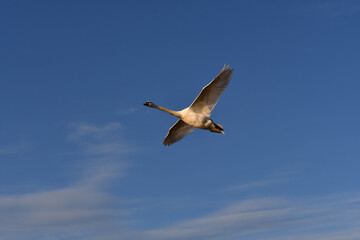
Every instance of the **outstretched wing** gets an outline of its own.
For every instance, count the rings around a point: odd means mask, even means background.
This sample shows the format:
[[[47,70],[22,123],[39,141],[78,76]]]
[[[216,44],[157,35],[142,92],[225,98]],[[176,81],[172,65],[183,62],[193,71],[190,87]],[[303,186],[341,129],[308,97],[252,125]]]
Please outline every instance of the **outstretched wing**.
[[[219,75],[203,88],[199,95],[189,107],[192,111],[203,114],[210,117],[212,109],[214,109],[222,94],[228,85],[230,81],[233,71],[231,67],[225,65]]]
[[[168,146],[180,140],[186,136],[187,134],[191,133],[194,129],[195,128],[190,125],[179,119],[169,130],[167,135],[164,140],[163,143],[165,146]]]

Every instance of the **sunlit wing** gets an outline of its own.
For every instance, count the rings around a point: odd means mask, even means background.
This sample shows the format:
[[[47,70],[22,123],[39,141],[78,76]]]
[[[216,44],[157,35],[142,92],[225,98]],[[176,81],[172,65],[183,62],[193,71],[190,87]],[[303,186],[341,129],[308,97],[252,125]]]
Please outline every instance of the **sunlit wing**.
[[[225,65],[220,74],[207,85],[203,88],[199,95],[189,107],[192,111],[203,114],[209,117],[211,114],[211,112],[215,107],[221,96],[228,85],[230,81],[233,71],[231,67]]]
[[[168,146],[180,140],[190,133],[194,130],[194,128],[183,121],[182,120],[178,120],[169,130],[168,133],[163,142],[164,145]]]

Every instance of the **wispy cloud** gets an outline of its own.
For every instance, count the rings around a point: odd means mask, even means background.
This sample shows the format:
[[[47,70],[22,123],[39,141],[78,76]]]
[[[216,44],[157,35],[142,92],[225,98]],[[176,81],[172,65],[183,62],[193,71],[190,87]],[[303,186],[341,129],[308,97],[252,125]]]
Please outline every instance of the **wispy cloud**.
[[[287,179],[271,179],[269,180],[256,181],[254,182],[248,183],[231,186],[225,189],[227,191],[236,191],[247,190],[257,188],[265,187],[279,183],[281,183],[287,181]]]
[[[285,172],[279,172],[271,175],[267,178],[264,179],[251,182],[242,183],[228,187],[224,190],[227,191],[240,191],[253,190],[259,188],[263,188],[270,187],[277,184],[286,183],[295,180],[297,173],[292,171],[287,171]]]
[[[100,232],[110,227],[121,229],[127,224],[123,217],[127,213],[122,208],[122,200],[104,191],[102,187],[105,181],[115,177],[114,173],[107,169],[114,168],[118,166],[107,166],[109,167],[99,169],[94,175],[90,175],[66,187],[61,188],[23,194],[0,195],[0,231],[3,239],[47,239],[51,236],[58,236],[53,239],[72,239],[90,234],[94,232]]]
[[[30,149],[31,147],[29,142],[28,142],[23,141],[16,144],[1,146],[0,147],[0,154],[16,154],[21,153]]]
[[[122,126],[118,123],[112,123],[101,125],[85,124],[72,124],[69,139],[80,147],[84,156],[96,160],[87,162],[83,169],[83,173],[77,176],[76,180],[64,187],[50,188],[44,191],[36,191],[19,194],[6,194],[0,195],[0,226],[1,238],[7,240],[28,240],[33,239],[46,240],[50,239],[73,240],[135,240],[139,239],[156,240],[162,239],[171,240],[221,240],[249,239],[264,240],[285,240],[289,239],[300,240],[360,240],[360,194],[340,194],[335,196],[311,197],[304,199],[292,199],[284,196],[280,197],[275,195],[271,196],[254,198],[246,197],[218,207],[214,207],[212,211],[192,218],[184,219],[180,217],[170,224],[160,227],[153,227],[152,223],[135,218],[145,206],[140,206],[109,191],[109,184],[123,176],[124,168],[123,159],[128,147],[121,138]],[[277,176],[278,178],[233,186],[228,190],[239,190],[263,187],[282,182],[287,176]],[[187,209],[180,200],[172,203],[182,205],[178,210],[183,211]],[[120,148],[106,148],[107,145],[120,146]],[[137,225],[137,220],[142,222],[143,229]],[[146,199],[141,199],[140,204],[146,202]]]
[[[117,123],[111,123],[100,126],[81,123],[83,124],[72,124],[70,129],[69,140],[78,145],[83,157],[90,159],[74,177],[75,181],[64,187],[58,188],[47,186],[48,190],[27,192],[22,194],[0,194],[0,225],[1,239],[11,240],[20,239],[79,239],[91,236],[98,236],[105,233],[111,228],[117,229],[117,232],[126,235],[129,223],[125,219],[130,210],[124,206],[125,201],[105,190],[108,189],[108,184],[122,176],[124,171],[124,163],[123,154],[128,152],[129,146],[121,140],[121,125]]]
[[[4,146],[0,147],[0,154],[10,154],[15,153],[19,150],[15,147],[13,146]]]
[[[126,115],[134,113],[138,111],[138,108],[132,107],[128,108],[123,108],[117,109],[116,113],[122,115]]]
[[[98,126],[84,123],[71,125],[73,132],[69,137],[70,140],[79,144],[83,147],[84,152],[90,155],[105,156],[116,156],[133,151],[135,150],[129,145],[123,141],[121,132],[122,128],[121,123],[114,122],[102,126]]]
[[[131,210],[123,205],[124,200],[103,191],[100,187],[103,177],[95,177],[98,181],[84,179],[68,187],[54,190],[20,195],[0,196],[0,229],[5,239],[67,239],[86,240],[101,239],[107,240],[164,239],[172,240],[231,239],[283,240],[287,239],[304,240],[357,240],[360,236],[360,200],[360,196],[341,195],[328,197],[297,200],[276,197],[256,198],[251,198],[235,202],[210,213],[195,218],[179,221],[166,227],[149,230],[133,229],[135,222],[130,222],[126,220],[131,218]],[[99,175],[107,175],[107,171],[99,171]]]
[[[147,239],[228,239],[258,239],[262,240],[279,239],[319,239],[323,240],[328,239],[338,240],[349,239],[354,240],[360,238],[360,228],[358,228],[360,221],[360,198],[356,197],[348,197],[345,202],[343,196],[318,199],[314,198],[306,201],[297,201],[281,198],[261,198],[249,199],[237,202],[205,216],[192,219],[173,224],[167,227],[146,232]]]

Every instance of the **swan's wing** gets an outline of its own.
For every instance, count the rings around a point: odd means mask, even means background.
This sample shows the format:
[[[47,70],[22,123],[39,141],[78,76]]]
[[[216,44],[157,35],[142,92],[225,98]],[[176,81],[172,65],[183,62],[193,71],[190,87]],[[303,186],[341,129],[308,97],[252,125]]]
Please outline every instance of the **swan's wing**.
[[[230,81],[233,71],[231,67],[225,65],[219,75],[203,88],[199,95],[189,107],[192,111],[203,114],[209,117],[211,115],[211,111],[214,109],[222,94],[228,85]]]
[[[190,125],[179,119],[169,130],[167,135],[164,140],[163,143],[165,146],[168,146],[180,140],[186,136],[188,134],[194,130],[194,129],[195,128]]]

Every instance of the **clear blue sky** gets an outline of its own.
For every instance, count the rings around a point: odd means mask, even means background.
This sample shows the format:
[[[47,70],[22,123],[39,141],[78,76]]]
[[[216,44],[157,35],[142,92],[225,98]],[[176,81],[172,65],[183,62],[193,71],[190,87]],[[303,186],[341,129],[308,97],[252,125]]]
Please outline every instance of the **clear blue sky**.
[[[0,1],[0,67],[0,228],[1,240],[90,240],[94,239],[115,240],[159,239],[174,240],[236,240],[314,240],[360,240],[360,190],[359,186],[360,152],[360,30],[360,3],[356,1],[328,1]],[[173,116],[142,106],[146,100],[176,110],[187,107],[205,85],[217,75],[225,63],[235,68],[232,80],[213,113],[212,120],[223,125],[226,135],[197,130],[169,148],[161,144],[168,130],[176,120]]]

